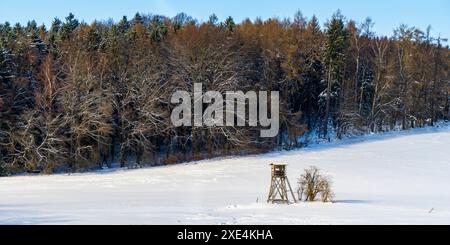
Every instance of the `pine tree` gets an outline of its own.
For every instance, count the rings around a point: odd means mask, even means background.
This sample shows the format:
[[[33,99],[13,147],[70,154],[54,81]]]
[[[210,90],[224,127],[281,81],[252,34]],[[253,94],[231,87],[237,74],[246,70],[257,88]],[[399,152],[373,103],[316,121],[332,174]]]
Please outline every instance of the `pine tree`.
[[[332,111],[336,110],[340,89],[343,77],[343,67],[345,63],[345,53],[347,38],[347,33],[344,27],[344,18],[339,10],[332,17],[329,23],[327,23],[327,27],[325,45],[323,55],[323,61],[327,70],[327,75],[326,79],[327,83],[327,87],[325,93],[325,108],[323,130],[323,136],[328,137],[328,128]]]
[[[148,29],[149,29],[149,33],[151,40],[157,43],[161,42],[164,39],[168,32],[168,29],[166,25],[162,19],[155,16],[151,22],[150,23]]]
[[[232,17],[230,15],[225,21],[223,24],[224,27],[230,32],[234,32],[234,31],[236,27],[236,25]]]
[[[62,25],[61,30],[61,38],[64,39],[69,39],[74,30],[79,26],[79,22],[71,12],[65,19],[65,21]],[[57,24],[56,22],[55,24]]]
[[[208,20],[208,24],[216,26],[217,25],[219,20],[218,21],[218,16],[217,18],[216,14],[213,14],[209,16]]]
[[[322,33],[318,20],[314,15],[309,22],[305,31],[305,44],[303,48],[306,56],[307,57],[304,72],[302,76],[304,79],[304,89],[302,95],[305,100],[302,109],[306,118],[306,122],[309,128],[315,128],[319,109],[319,100],[321,92],[325,89],[321,82],[324,71],[322,61],[321,63]]]

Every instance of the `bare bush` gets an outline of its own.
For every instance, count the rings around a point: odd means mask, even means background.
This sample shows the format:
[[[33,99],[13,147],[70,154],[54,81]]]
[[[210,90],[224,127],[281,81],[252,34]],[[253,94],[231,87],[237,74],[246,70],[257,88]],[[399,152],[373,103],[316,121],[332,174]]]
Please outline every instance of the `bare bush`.
[[[321,174],[319,168],[312,166],[304,172],[298,180],[298,198],[301,202],[303,200],[308,202],[312,202],[316,201],[319,194],[322,202],[332,202],[333,200],[334,194],[332,190],[332,184],[331,177],[327,176]]]

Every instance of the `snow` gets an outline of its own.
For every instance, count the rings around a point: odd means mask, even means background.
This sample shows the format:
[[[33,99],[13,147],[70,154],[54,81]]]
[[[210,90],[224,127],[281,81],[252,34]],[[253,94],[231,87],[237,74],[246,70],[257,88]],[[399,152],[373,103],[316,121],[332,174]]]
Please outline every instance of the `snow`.
[[[450,224],[450,163],[449,158],[450,126],[439,127],[360,137],[327,144],[317,144],[300,150],[242,157],[224,158],[179,165],[135,170],[106,170],[93,173],[45,176],[20,176],[0,178],[0,224]],[[333,177],[336,203],[302,203],[287,205],[266,203],[270,178],[270,166],[272,162],[288,164],[288,176],[293,187],[297,186],[297,178],[305,168],[314,165]]]

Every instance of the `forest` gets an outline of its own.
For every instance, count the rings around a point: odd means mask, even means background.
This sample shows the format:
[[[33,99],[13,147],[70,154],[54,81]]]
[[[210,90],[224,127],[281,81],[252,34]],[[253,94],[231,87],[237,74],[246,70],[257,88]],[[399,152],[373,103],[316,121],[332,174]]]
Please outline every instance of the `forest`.
[[[450,118],[450,50],[444,37],[430,35],[431,27],[424,30],[401,24],[390,37],[379,35],[373,32],[375,22],[369,18],[359,22],[348,19],[338,11],[322,24],[316,17],[306,18],[298,11],[292,18],[248,19],[236,24],[232,17],[220,21],[213,13],[208,21],[200,22],[183,13],[171,18],[164,16],[138,13],[132,18],[123,17],[120,21],[104,20],[87,24],[70,14],[63,20],[56,18],[49,27],[30,21],[25,25],[5,23],[0,24],[0,176],[29,172],[38,173],[77,172],[109,167],[159,166],[226,155],[248,154],[303,147],[315,138],[326,140],[348,136],[435,125]],[[174,127],[170,121],[170,114],[175,105],[170,103],[171,95],[178,90],[193,91],[194,83],[203,83],[203,90],[224,91],[280,91],[280,128],[278,136],[271,138],[260,138],[260,127]]]

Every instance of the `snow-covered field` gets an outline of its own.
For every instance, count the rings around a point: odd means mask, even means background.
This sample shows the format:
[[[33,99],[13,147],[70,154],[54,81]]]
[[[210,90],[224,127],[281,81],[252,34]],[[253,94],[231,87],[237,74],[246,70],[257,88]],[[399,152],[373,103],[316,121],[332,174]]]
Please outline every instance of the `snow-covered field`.
[[[0,224],[450,224],[450,126],[379,135],[371,135],[356,139],[345,140],[338,143],[320,144],[296,151],[235,158],[227,158],[173,166],[136,170],[118,170],[83,174],[44,176],[23,176],[0,178]],[[331,204],[315,203],[302,203],[291,205],[272,205],[265,202],[268,191],[271,162],[288,163],[288,174],[291,184],[295,187],[297,178],[305,168],[314,164],[333,177],[336,202]]]

